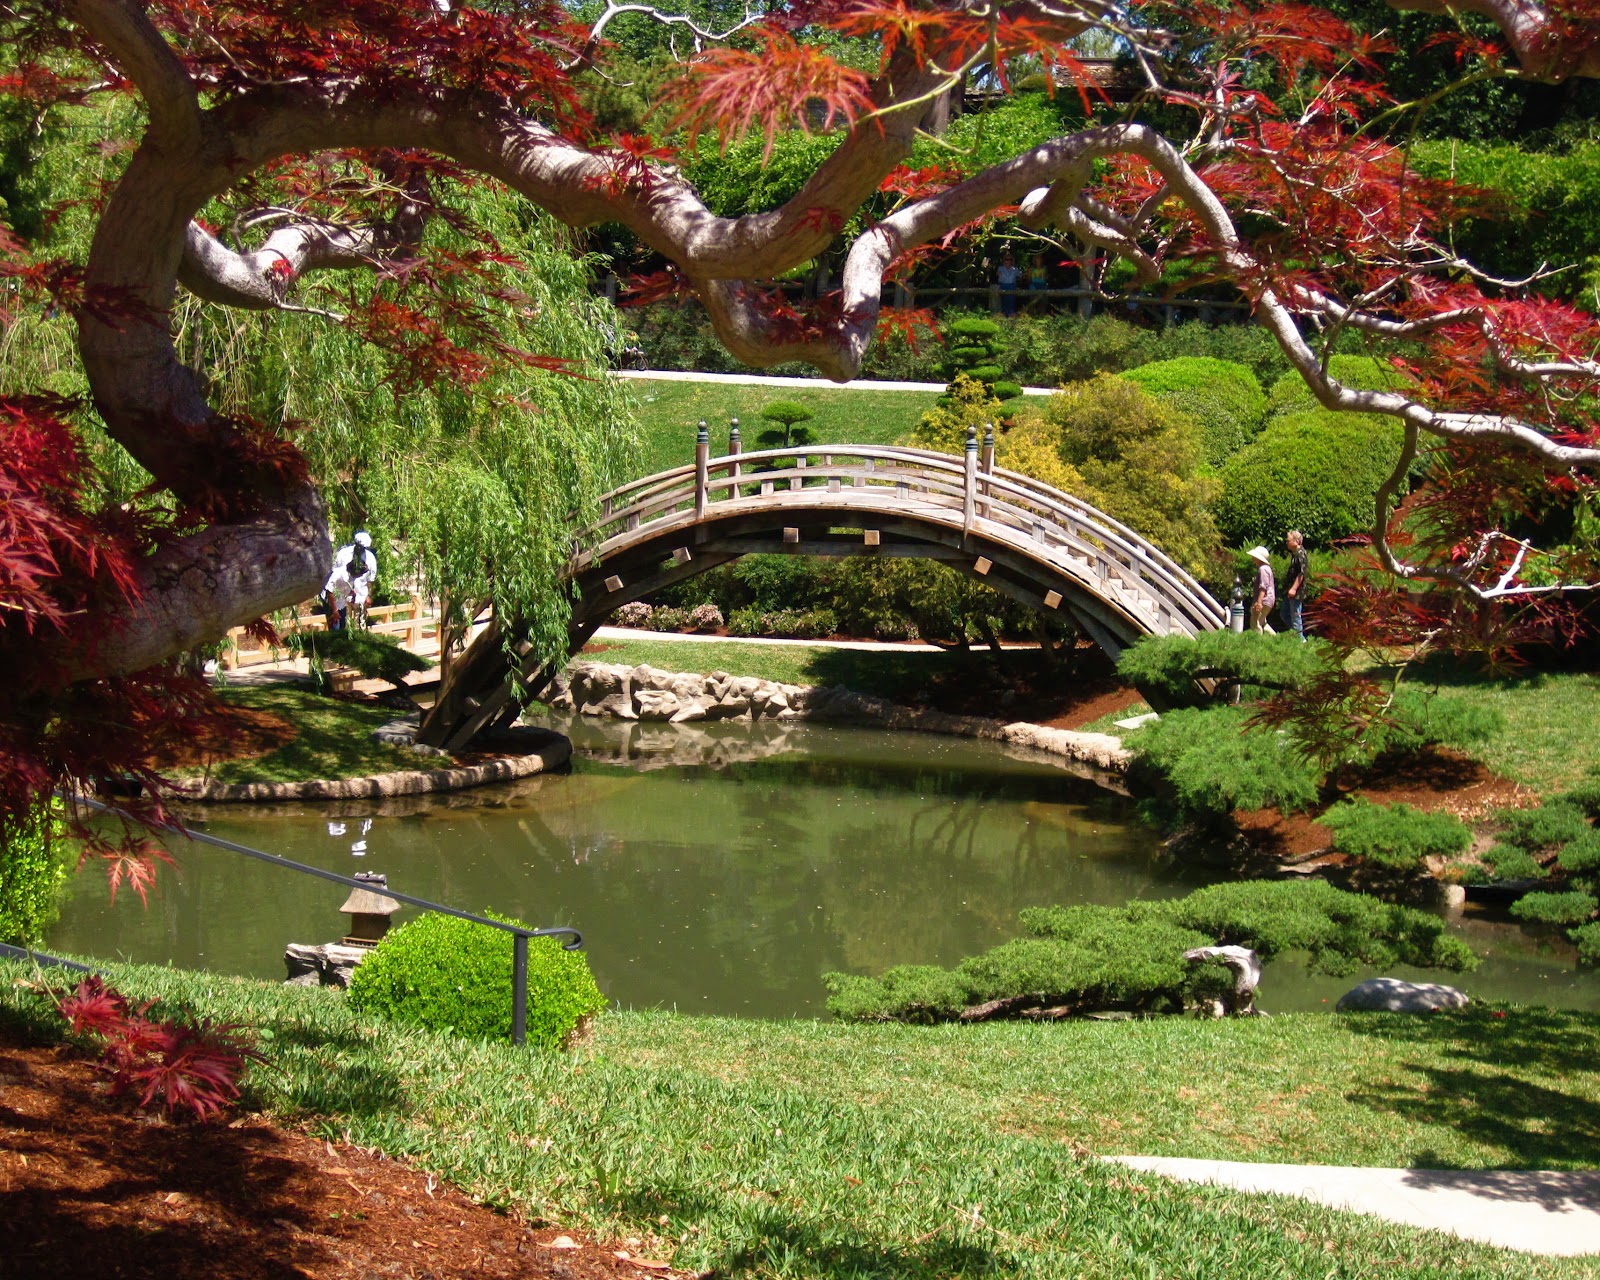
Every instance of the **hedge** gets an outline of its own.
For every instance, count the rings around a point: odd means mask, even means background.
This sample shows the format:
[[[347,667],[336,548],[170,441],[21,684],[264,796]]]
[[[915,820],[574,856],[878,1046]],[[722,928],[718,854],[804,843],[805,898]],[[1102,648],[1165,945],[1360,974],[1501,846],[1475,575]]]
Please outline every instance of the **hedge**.
[[[1251,441],[1260,430],[1267,411],[1268,400],[1257,378],[1245,365],[1205,356],[1186,356],[1144,364],[1121,374],[1153,396],[1194,420],[1200,428],[1202,453],[1211,466],[1220,466]]]
[[[1371,415],[1353,415],[1312,408],[1273,419],[1258,438],[1232,457],[1221,470],[1221,492],[1213,512],[1223,537],[1234,545],[1278,544],[1288,529],[1299,529],[1310,543],[1326,543],[1371,527],[1374,496],[1397,462],[1404,442],[1401,424]]]

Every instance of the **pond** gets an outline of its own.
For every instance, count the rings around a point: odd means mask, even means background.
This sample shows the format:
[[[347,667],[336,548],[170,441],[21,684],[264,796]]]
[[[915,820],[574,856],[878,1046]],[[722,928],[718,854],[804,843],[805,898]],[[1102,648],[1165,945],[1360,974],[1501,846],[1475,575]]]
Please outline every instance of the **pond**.
[[[458,907],[581,929],[601,989],[617,1004],[757,1018],[823,1015],[825,971],[875,972],[897,963],[950,963],[1014,936],[1020,908],[1053,903],[1103,903],[1181,895],[1222,874],[1167,858],[1129,799],[1036,753],[944,736],[774,723],[673,726],[552,717],[548,723],[574,737],[573,772],[432,798],[270,807],[213,806],[190,818],[194,829],[337,872],[383,871],[396,889]],[[171,846],[179,867],[163,868],[147,909],[125,890],[112,905],[97,872],[77,877],[49,945],[56,950],[272,978],[281,977],[284,944],[332,941],[344,931],[342,887],[182,840]],[[1487,963],[1460,984],[1484,997],[1600,1009],[1600,980],[1574,969],[1569,951],[1504,925],[1466,919],[1457,923]],[[1354,981],[1311,976],[1289,961],[1269,965],[1260,1002],[1267,1009],[1322,1008]]]

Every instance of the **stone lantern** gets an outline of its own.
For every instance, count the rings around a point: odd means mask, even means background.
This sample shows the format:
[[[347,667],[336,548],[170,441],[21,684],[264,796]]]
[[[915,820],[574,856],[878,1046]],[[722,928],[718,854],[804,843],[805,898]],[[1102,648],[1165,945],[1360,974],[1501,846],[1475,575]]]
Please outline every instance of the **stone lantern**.
[[[346,946],[372,947],[386,935],[391,923],[390,917],[402,906],[398,901],[373,890],[387,888],[387,880],[384,874],[359,872],[353,877],[374,887],[353,888],[340,910],[350,916],[349,934],[340,941]]]

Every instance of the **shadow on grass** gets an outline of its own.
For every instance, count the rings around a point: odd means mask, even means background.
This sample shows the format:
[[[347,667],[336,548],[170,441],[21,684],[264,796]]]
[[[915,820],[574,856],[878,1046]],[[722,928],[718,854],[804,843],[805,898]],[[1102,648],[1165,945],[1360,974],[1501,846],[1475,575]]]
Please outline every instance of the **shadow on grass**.
[[[1478,1007],[1454,1013],[1422,1017],[1399,1015],[1361,1015],[1347,1020],[1354,1033],[1428,1049],[1428,1062],[1402,1063],[1410,1080],[1357,1087],[1345,1096],[1358,1105],[1399,1115],[1412,1122],[1444,1126],[1495,1151],[1499,1162],[1511,1168],[1594,1168],[1600,1155],[1600,1098],[1558,1087],[1571,1077],[1593,1082],[1596,1063],[1600,1061],[1600,1015],[1568,1010]],[[1456,1163],[1423,1149],[1412,1162],[1421,1167],[1450,1168]],[[1527,1198],[1538,1198],[1537,1184],[1526,1185]]]
[[[799,1221],[775,1205],[753,1208],[730,1197],[709,1195],[699,1188],[673,1184],[635,1189],[618,1198],[617,1205],[627,1213],[647,1220],[665,1216],[683,1222],[735,1221],[740,1239],[727,1241],[707,1262],[714,1276],[785,1274],[802,1258],[806,1274],[820,1277],[881,1277],[896,1280],[943,1280],[953,1277],[1014,1275],[1022,1271],[1019,1261],[1001,1250],[950,1238],[956,1226],[954,1219],[923,1236],[904,1242],[879,1240],[841,1223],[826,1231],[814,1224]]]

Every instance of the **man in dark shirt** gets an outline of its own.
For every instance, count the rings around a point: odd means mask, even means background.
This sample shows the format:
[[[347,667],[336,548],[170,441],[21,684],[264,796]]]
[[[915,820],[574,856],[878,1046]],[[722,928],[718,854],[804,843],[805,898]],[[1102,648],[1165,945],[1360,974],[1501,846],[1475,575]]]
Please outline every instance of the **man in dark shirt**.
[[[1308,555],[1304,547],[1303,536],[1298,530],[1290,530],[1286,536],[1286,544],[1290,553],[1288,569],[1281,604],[1281,615],[1286,628],[1292,631],[1304,642],[1303,607],[1308,575]]]

